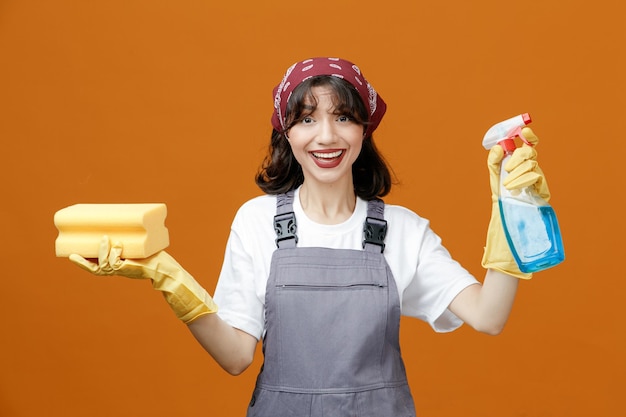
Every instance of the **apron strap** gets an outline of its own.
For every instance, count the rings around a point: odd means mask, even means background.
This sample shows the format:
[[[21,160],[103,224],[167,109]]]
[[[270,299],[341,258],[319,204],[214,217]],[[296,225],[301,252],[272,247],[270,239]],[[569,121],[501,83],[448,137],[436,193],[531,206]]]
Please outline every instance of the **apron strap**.
[[[384,240],[386,236],[387,228],[387,223],[384,217],[384,202],[380,199],[373,199],[368,201],[367,216],[363,228],[363,247],[366,251],[383,253],[385,246]]]
[[[274,217],[274,227],[276,234],[276,244],[279,249],[284,248],[292,248],[296,246],[298,240],[297,233],[297,225],[295,215],[293,211],[293,207],[294,191],[292,190],[286,193],[277,195],[276,210],[276,214]]]
[[[292,190],[286,193],[277,195],[276,210],[276,214],[274,217],[274,227],[276,234],[276,241],[277,248],[291,248],[296,247],[298,241],[297,230],[297,224],[293,208],[294,191]],[[384,202],[380,199],[373,199],[368,201],[367,216],[363,228],[363,248],[368,251],[383,253],[385,246],[384,240],[386,236],[387,228],[387,223],[384,217]]]

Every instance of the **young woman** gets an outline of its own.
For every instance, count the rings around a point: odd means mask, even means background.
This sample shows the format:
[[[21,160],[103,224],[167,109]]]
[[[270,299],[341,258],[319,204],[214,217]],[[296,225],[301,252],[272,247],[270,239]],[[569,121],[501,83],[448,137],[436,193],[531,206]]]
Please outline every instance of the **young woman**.
[[[313,58],[292,65],[274,91],[273,130],[269,153],[255,181],[266,194],[246,202],[236,213],[214,299],[165,251],[144,260],[120,260],[121,246],[104,238],[97,265],[73,254],[71,260],[94,274],[149,278],[205,349],[230,374],[240,374],[251,364],[258,340],[264,343],[264,363],[248,408],[248,416],[348,416],[395,417],[416,415],[398,343],[400,314],[427,321],[437,332],[453,331],[464,322],[481,332],[498,335],[509,317],[519,279],[531,277],[519,271],[505,241],[495,202],[482,265],[488,270],[482,284],[452,259],[427,221],[405,207],[387,205],[381,200],[391,189],[390,171],[371,137],[387,109],[384,102],[354,63],[335,58]],[[549,195],[533,149],[525,146],[510,160],[508,181],[516,188],[534,183],[544,197]],[[498,167],[504,153],[498,145],[488,154],[492,191],[499,188]],[[524,130],[525,137],[536,143],[537,139],[529,128]]]

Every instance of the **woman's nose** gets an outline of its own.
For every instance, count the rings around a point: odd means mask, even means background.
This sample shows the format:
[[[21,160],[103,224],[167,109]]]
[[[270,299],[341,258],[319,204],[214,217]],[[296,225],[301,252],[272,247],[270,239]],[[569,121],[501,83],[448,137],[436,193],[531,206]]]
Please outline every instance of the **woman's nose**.
[[[322,120],[319,124],[319,129],[317,139],[319,143],[332,143],[336,140],[337,136],[336,125],[335,127],[332,120]]]

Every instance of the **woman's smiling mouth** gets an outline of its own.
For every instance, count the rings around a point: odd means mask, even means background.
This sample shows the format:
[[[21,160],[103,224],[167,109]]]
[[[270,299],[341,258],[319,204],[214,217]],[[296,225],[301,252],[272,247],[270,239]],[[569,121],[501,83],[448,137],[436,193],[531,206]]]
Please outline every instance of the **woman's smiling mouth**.
[[[345,153],[344,150],[335,150],[331,151],[313,151],[309,153],[313,156],[313,159],[317,166],[323,168],[333,168],[340,164],[342,160]]]
[[[339,151],[325,152],[315,151],[311,152],[314,157],[318,159],[333,159],[338,157],[342,155],[343,151],[344,150],[337,150]]]

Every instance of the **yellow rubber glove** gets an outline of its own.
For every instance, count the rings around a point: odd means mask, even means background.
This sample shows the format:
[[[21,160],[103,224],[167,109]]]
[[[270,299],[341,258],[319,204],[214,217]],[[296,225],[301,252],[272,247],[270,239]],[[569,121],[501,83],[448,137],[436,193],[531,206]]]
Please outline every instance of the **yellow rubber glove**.
[[[531,279],[533,274],[521,272],[512,254],[505,236],[501,220],[498,202],[500,183],[500,165],[505,153],[501,146],[492,146],[488,156],[488,167],[489,171],[492,201],[492,212],[487,234],[486,244],[482,262],[483,267],[497,270],[522,279]],[[504,167],[508,174],[502,184],[509,190],[513,190],[533,186],[537,192],[544,200],[549,201],[550,193],[544,175],[536,161],[537,153],[534,147],[538,144],[539,139],[529,127],[524,127],[521,132],[523,137],[534,146],[524,144],[515,150],[513,154],[506,163]]]
[[[98,264],[90,261],[77,254],[70,255],[69,259],[80,267],[95,275],[104,276],[116,275],[139,279],[150,279],[154,289],[161,291],[178,318],[187,324],[203,315],[217,312],[217,306],[204,288],[167,253],[162,251],[145,259],[138,260],[120,259],[122,251],[122,245],[118,242],[111,247],[109,238],[105,236],[100,244]]]

